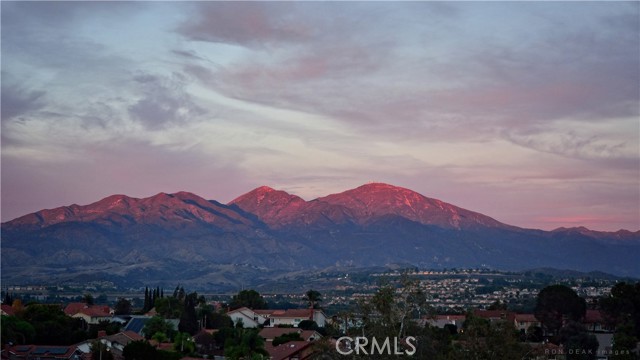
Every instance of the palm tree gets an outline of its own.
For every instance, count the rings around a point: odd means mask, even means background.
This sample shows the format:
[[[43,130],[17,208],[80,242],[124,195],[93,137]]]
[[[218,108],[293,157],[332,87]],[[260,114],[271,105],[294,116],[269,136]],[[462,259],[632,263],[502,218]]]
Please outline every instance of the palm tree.
[[[310,290],[306,292],[306,297],[309,303],[311,309],[315,309],[320,302],[322,301],[320,292],[314,290]]]

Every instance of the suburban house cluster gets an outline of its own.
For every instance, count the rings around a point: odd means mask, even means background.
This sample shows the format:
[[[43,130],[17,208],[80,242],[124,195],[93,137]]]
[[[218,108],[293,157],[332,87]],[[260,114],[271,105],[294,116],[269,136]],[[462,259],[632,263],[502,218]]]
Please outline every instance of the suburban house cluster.
[[[609,359],[612,352],[613,338],[613,329],[607,327],[601,311],[589,309],[586,313],[582,321],[587,330],[595,336],[599,344],[599,348],[597,352],[597,359]],[[477,309],[473,311],[473,316],[487,320],[492,323],[500,321],[505,321],[513,324],[515,328],[524,335],[531,333],[535,327],[542,327],[541,322],[532,314],[515,313],[507,310],[479,310]],[[448,325],[456,327],[457,332],[461,330],[466,319],[467,315],[436,315],[433,317],[426,317],[421,320],[422,325],[428,324],[435,327],[443,328]],[[548,343],[536,344],[529,343],[534,348],[539,347],[538,351],[542,358],[550,360],[561,359],[564,352],[562,348],[556,345]]]
[[[79,360],[91,360],[91,343],[99,340],[116,360],[122,360],[123,348],[133,341],[144,340],[143,333],[144,324],[155,315],[154,309],[144,315],[116,316],[111,308],[101,305],[88,305],[84,303],[70,303],[63,309],[66,315],[75,318],[81,318],[88,324],[97,324],[102,321],[119,322],[122,326],[122,331],[111,336],[102,331],[98,333],[98,337],[81,343],[69,346],[20,345],[7,346],[2,351],[1,360],[37,359],[44,360],[64,359]],[[235,325],[247,328],[261,328],[259,334],[265,341],[265,348],[269,354],[271,360],[307,360],[314,352],[313,344],[323,336],[315,330],[304,330],[298,326],[304,321],[313,321],[322,328],[331,321],[321,309],[256,310],[244,307],[226,312]],[[472,316],[494,322],[505,321],[513,324],[516,329],[526,336],[542,325],[533,314],[522,314],[504,310],[474,310]],[[612,348],[613,331],[606,326],[602,313],[597,310],[588,310],[582,322],[589,331],[595,335],[600,345],[597,359],[608,359]],[[421,318],[418,324],[443,328],[448,327],[460,332],[468,315],[435,315]],[[530,344],[533,350],[541,354],[540,359],[551,360],[562,359],[562,348],[552,344],[543,342]],[[211,337],[204,336],[216,333],[216,329],[202,329],[192,338],[199,350],[212,349]],[[273,340],[292,333],[299,335],[298,339],[274,346]],[[11,306],[3,304],[1,308],[2,315],[14,315],[15,311]],[[151,339],[150,343],[160,349],[170,349],[172,344],[156,343]],[[179,319],[167,319],[176,329]]]
[[[51,360],[98,360],[92,358],[91,345],[96,340],[102,343],[115,360],[123,360],[123,350],[130,342],[144,340],[143,330],[145,323],[155,315],[154,309],[144,315],[116,316],[110,307],[102,305],[88,305],[84,303],[70,303],[64,309],[64,313],[70,317],[83,319],[86,324],[98,324],[102,321],[117,322],[123,326],[121,332],[108,336],[105,331],[100,331],[97,338],[68,346],[30,345],[10,345],[1,350],[1,360],[24,360],[28,359]],[[262,328],[259,334],[265,341],[265,349],[270,354],[269,360],[301,360],[309,358],[313,352],[312,343],[321,338],[321,334],[314,330],[304,330],[297,327],[303,320],[312,320],[322,327],[326,324],[327,318],[323,311],[318,309],[258,310],[253,310],[243,307],[227,313],[236,325],[240,325],[246,328]],[[209,338],[203,335],[216,333],[217,329],[203,329],[192,338],[199,350],[213,348]],[[302,340],[291,341],[277,346],[272,345],[275,338],[292,333],[298,334]],[[160,350],[170,350],[174,344],[156,342],[150,339],[151,344]],[[15,311],[10,305],[2,304],[1,311],[3,315],[15,315]],[[177,329],[179,319],[165,319]],[[221,358],[219,355],[212,358]]]

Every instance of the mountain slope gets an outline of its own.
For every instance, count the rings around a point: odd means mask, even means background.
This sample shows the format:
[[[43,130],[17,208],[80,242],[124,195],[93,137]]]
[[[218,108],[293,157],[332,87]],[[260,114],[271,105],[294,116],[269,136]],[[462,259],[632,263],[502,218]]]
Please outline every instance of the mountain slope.
[[[244,194],[226,205],[185,192],[170,194],[162,193],[143,199],[114,195],[85,206],[74,205],[36,212],[2,224],[2,280],[9,283],[84,281],[88,279],[116,279],[123,284],[179,283],[214,289],[233,288],[239,284],[249,284],[275,272],[334,267],[383,266],[394,263],[413,264],[424,268],[461,267],[492,267],[512,270],[546,267],[564,268],[582,271],[598,270],[625,276],[640,276],[640,232],[621,231],[613,233],[591,231],[583,228],[559,229],[550,232],[509,226],[487,216],[427,197],[410,190],[386,184],[376,183],[309,201],[282,191],[261,187]]]
[[[467,229],[477,227],[494,227],[507,228],[509,227],[487,216],[454,206],[436,199],[431,199],[411,190],[382,183],[370,183],[348,191],[319,198],[318,201],[325,202],[334,205],[340,205],[352,210],[354,216],[361,224],[366,223],[386,215],[396,215],[426,225],[434,225],[444,228]]]
[[[238,207],[244,211],[254,214],[262,221],[274,229],[295,228],[306,230],[321,228],[343,224],[349,224],[355,221],[350,210],[346,207],[316,200],[308,202],[297,196],[293,195],[264,186],[262,186],[231,201],[229,205]]]

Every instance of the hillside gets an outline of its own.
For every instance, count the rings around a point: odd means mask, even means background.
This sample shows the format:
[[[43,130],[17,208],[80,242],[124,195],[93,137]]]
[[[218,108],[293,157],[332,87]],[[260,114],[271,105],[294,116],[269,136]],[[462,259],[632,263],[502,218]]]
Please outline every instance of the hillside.
[[[39,211],[2,224],[2,280],[6,283],[83,281],[106,278],[128,283],[181,283],[204,287],[221,288],[259,281],[282,273],[311,269],[343,267],[383,266],[396,263],[406,263],[425,268],[484,267],[512,270],[549,267],[585,271],[603,271],[623,276],[640,276],[640,232],[620,231],[613,233],[591,231],[583,228],[559,229],[551,231],[524,229],[504,224],[488,216],[421,195],[411,190],[386,184],[375,183],[308,201],[282,191],[263,186],[242,195],[225,205],[213,200],[206,200],[192,193],[159,194],[143,199],[114,195],[85,206],[73,205]]]

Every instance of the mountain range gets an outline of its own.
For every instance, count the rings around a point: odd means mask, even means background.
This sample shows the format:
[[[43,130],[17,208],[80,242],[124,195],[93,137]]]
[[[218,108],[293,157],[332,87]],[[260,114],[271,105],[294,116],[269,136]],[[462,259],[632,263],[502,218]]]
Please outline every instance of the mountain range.
[[[597,232],[582,228],[561,228],[551,231],[520,228],[502,223],[488,216],[424,196],[408,189],[381,183],[370,183],[354,189],[308,201],[287,192],[261,186],[225,204],[186,192],[170,194],[162,193],[143,199],[114,195],[85,206],[73,205],[32,213],[2,224],[2,281],[7,284],[84,282],[92,280],[109,280],[121,284],[184,284],[199,288],[225,289],[272,279],[284,273],[315,270],[403,264],[425,268],[486,267],[508,270],[548,267],[585,271],[602,271],[623,276],[640,276],[640,231]]]

